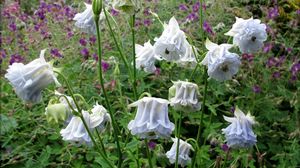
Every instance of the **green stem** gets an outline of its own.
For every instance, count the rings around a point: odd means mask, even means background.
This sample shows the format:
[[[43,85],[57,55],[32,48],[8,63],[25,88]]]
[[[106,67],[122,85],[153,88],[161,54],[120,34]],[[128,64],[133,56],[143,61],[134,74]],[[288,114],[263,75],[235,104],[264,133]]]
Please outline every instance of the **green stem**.
[[[148,140],[146,139],[144,139],[145,144],[146,148],[147,158],[148,156],[149,167],[152,168],[153,168],[152,159],[151,161],[151,156],[148,144]]]
[[[123,159],[122,158],[122,154],[120,145],[118,136],[119,134],[119,130],[115,120],[114,115],[112,112],[112,109],[110,105],[106,91],[104,87],[104,82],[102,72],[102,64],[101,66],[102,56],[101,39],[99,27],[99,16],[94,15],[96,16],[94,16],[96,26],[98,43],[98,61],[99,65],[98,69],[99,73],[99,78],[103,94],[105,99],[106,105],[112,121],[112,125],[114,130],[114,139],[117,145],[118,157],[119,157],[118,166],[120,168],[122,164]]]
[[[182,111],[180,111],[180,115],[179,120],[177,124],[178,124],[177,127],[178,131],[177,129],[177,142],[176,153],[175,168],[178,168],[178,161],[179,153],[180,139],[180,133],[181,127],[182,115]]]
[[[103,8],[106,20],[107,23],[112,37],[113,37],[114,42],[118,50],[122,60],[124,63],[130,74],[131,74],[131,70],[129,66],[128,62],[122,51],[120,46],[119,43],[118,43],[113,30],[112,29],[111,24],[108,17],[107,10],[104,8]]]
[[[76,100],[72,89],[67,79],[64,75],[57,71],[53,71],[56,73],[61,76],[66,83],[68,90],[69,91],[72,98],[75,104],[78,111],[78,112],[73,109],[74,110],[73,113],[75,113],[75,114],[79,112],[80,115],[81,116],[79,116],[82,121],[84,125],[86,130],[87,130],[88,134],[90,137],[94,145],[95,145],[99,152],[101,156],[109,166],[109,167],[113,168],[114,167],[107,158],[102,152],[102,151],[96,142],[91,132],[90,131],[88,126],[85,120],[84,119],[83,115],[81,113],[80,114],[81,110]]]
[[[203,4],[203,0],[199,0],[200,4],[200,21],[201,35],[201,40],[202,38],[204,33],[203,28],[203,10],[202,6]]]
[[[105,156],[107,157],[107,155],[104,144],[103,145],[103,141],[98,130],[96,128],[96,133],[100,142],[100,145],[102,149]]]
[[[225,160],[223,162],[222,168],[224,168],[226,164],[227,159],[228,161],[229,151],[231,150],[227,150],[226,153]]]
[[[201,112],[200,120],[200,124],[198,128],[197,136],[196,140],[198,144],[199,148],[198,147],[195,151],[195,154],[192,161],[192,168],[195,166],[195,161],[197,153],[197,152],[201,146],[199,145],[201,144],[199,140],[200,140],[202,127],[203,123],[203,117],[205,109],[206,98],[207,96],[208,81],[207,68],[205,68],[203,77],[204,79],[205,84],[204,91],[204,95],[202,107]]]
[[[133,14],[132,17],[132,22],[131,26],[132,34],[132,41],[133,59],[132,57],[133,61],[133,88],[134,98],[137,99],[137,93],[136,78],[136,58],[135,53],[136,55],[135,50],[135,14]]]

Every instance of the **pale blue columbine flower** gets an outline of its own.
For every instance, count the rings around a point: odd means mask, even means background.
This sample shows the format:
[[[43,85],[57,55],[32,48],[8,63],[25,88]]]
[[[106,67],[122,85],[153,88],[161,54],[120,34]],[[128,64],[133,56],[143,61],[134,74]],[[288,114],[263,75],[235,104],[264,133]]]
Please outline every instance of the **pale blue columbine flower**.
[[[173,106],[175,110],[180,110],[188,112],[192,112],[197,111],[201,108],[201,104],[198,99],[198,98],[200,94],[197,85],[193,83],[185,81],[175,81],[177,82],[173,82],[173,86],[169,89],[169,98],[171,106]]]
[[[236,107],[234,113],[234,117],[228,117],[224,116],[225,120],[231,123],[227,128],[223,129],[222,128],[222,133],[225,134],[226,142],[229,147],[234,148],[247,148],[251,147],[256,144],[257,141],[256,136],[252,130],[252,125],[256,123],[255,122],[254,117],[249,114],[249,112],[246,116],[238,107]]]
[[[236,23],[234,23],[230,31],[224,34],[233,37],[233,44],[238,46],[239,48],[242,53],[252,53],[256,52],[262,48],[263,46],[263,42],[267,39],[266,26],[267,25],[260,23],[262,22],[258,19],[253,19],[252,17],[249,19],[245,20],[241,18],[236,17]]]
[[[144,46],[138,45],[140,44],[135,44],[136,58],[136,68],[139,69],[143,70],[146,72],[150,73],[154,73],[156,69],[155,65],[155,61],[160,59],[155,55],[154,51],[154,47],[151,45],[150,40],[148,42],[144,43]]]
[[[5,76],[9,81],[14,88],[16,93],[24,102],[29,103],[37,103],[41,101],[42,97],[42,90],[48,86],[50,84],[55,82],[58,86],[60,85],[55,75],[54,74],[53,68],[51,64],[45,61],[44,56],[46,50],[42,50],[40,54],[40,58],[36,59],[29,63],[25,65],[22,63],[14,63],[10,65]]]
[[[189,156],[190,152],[190,150],[194,150],[192,146],[188,143],[187,142],[180,139],[179,144],[179,146],[178,163],[183,167],[189,163],[191,159]],[[167,158],[169,159],[170,163],[174,164],[176,160],[177,146],[178,138],[172,138],[173,143],[174,142],[171,148],[166,154]]]
[[[66,128],[61,130],[60,133],[63,138],[63,140],[73,142],[78,142],[79,144],[83,144],[92,145],[92,142],[87,130],[86,129],[80,117],[76,116],[73,116],[71,120],[68,124]],[[100,131],[104,130],[106,122],[110,122],[110,117],[105,108],[97,103],[93,108],[91,111],[91,115],[90,113],[86,111],[82,111],[82,114],[88,128],[91,132],[95,129],[99,129]]]
[[[129,107],[136,107],[137,105],[137,112],[134,120],[130,121],[128,125],[128,129],[130,130],[133,135],[137,135],[141,138],[153,139],[162,138],[169,138],[175,126],[169,119],[168,114],[168,107],[169,101],[164,99],[151,97],[145,97],[129,105]]]
[[[185,52],[185,48],[184,46],[186,39],[185,33],[181,30],[180,29],[179,25],[175,17],[172,17],[169,22],[168,24],[164,24],[164,30],[162,34],[159,38],[155,38],[156,43],[155,41],[154,48],[155,54],[168,61],[176,61],[180,59],[180,55],[184,54]]]
[[[231,79],[238,71],[241,64],[240,58],[237,54],[229,52],[228,50],[233,46],[229,44],[224,44],[218,45],[214,43],[213,43],[208,39],[207,38],[205,45],[208,50],[209,50],[204,59],[202,60],[201,64],[203,65],[207,65],[208,67],[208,76],[218,81],[223,81]]]
[[[92,9],[92,5],[88,4],[85,3],[86,9],[81,13],[77,13],[73,19],[73,20],[77,22],[75,22],[75,26],[79,28],[82,31],[89,34],[96,34],[96,25],[94,19],[94,14]],[[101,24],[102,23],[105,21],[105,17],[103,11],[100,15],[99,23]]]

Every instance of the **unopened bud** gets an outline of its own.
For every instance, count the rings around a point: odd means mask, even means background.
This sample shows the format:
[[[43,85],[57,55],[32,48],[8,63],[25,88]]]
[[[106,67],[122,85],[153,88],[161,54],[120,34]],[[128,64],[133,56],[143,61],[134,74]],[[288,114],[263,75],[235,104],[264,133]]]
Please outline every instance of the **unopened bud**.
[[[102,10],[102,0],[93,0],[92,5],[93,12],[95,16],[99,16]]]

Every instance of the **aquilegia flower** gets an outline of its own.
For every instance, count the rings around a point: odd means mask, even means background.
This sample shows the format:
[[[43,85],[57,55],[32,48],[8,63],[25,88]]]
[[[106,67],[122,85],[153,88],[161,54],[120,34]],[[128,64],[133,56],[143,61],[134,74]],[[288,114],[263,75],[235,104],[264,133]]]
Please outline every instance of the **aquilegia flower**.
[[[190,163],[191,158],[189,156],[190,150],[194,150],[190,144],[185,141],[184,141],[180,139],[179,143],[179,147],[178,162],[182,167],[188,164],[189,161]],[[177,146],[178,138],[172,138],[173,143],[174,142],[171,148],[166,154],[167,158],[169,159],[170,163],[174,164],[176,160]]]
[[[222,128],[222,133],[225,134],[226,141],[228,146],[232,148],[246,148],[251,147],[256,144],[257,140],[256,141],[256,136],[252,130],[252,125],[256,123],[255,122],[254,117],[249,114],[249,112],[246,116],[238,107],[236,107],[234,113],[234,117],[228,117],[224,116],[225,120],[231,123],[227,128],[223,129]]]
[[[52,123],[59,123],[61,121],[65,121],[67,117],[67,110],[65,105],[59,102],[55,102],[57,101],[55,99],[51,99],[48,104],[48,105],[45,109],[45,113],[47,121],[47,122]]]
[[[154,51],[154,49],[149,40],[148,42],[143,45],[145,46],[142,46],[138,44],[135,45],[136,57],[136,67],[137,69],[141,69],[145,71],[146,72],[150,73],[154,73],[156,69],[155,65],[155,61],[159,58],[156,58]]]
[[[73,19],[73,20],[77,21],[75,22],[75,26],[76,26],[84,32],[90,34],[96,34],[96,27],[94,19],[94,14],[92,9],[92,5],[88,4],[85,3],[86,8],[84,12],[80,13],[77,13]],[[103,11],[100,15],[99,23],[100,21],[100,23],[104,22],[105,18]]]
[[[109,114],[105,108],[101,105],[100,105],[97,103],[96,103],[91,110],[92,114],[92,117],[91,117],[93,121],[98,121],[99,123],[97,127],[97,128],[99,131],[103,131],[105,128],[106,124],[111,123],[111,118]]]
[[[201,105],[199,101],[198,100],[199,93],[198,86],[195,84],[190,82],[184,81],[176,81],[178,82],[173,82],[174,85],[169,89],[169,98],[171,106],[172,106],[177,110],[182,110],[188,112],[193,112],[199,110],[201,107]]]
[[[267,39],[266,26],[266,25],[259,22],[262,22],[258,19],[253,19],[252,17],[249,19],[245,20],[241,18],[236,17],[236,22],[228,32],[224,34],[233,37],[233,43],[234,45],[238,45],[239,48],[242,53],[252,53],[256,52],[262,48],[263,46],[263,42]]]
[[[92,142],[87,130],[86,129],[80,117],[76,116],[73,116],[66,128],[61,130],[60,133],[63,138],[63,140],[73,142],[77,142],[81,144],[85,143],[92,146]],[[110,118],[108,114],[107,116],[106,109],[102,106],[96,104],[92,110],[91,109],[92,113],[90,114],[86,111],[82,111],[82,114],[88,128],[91,132],[98,128],[98,129],[103,130],[104,128],[105,123],[110,120]]]
[[[170,20],[168,25],[164,24],[164,30],[161,36],[160,37],[155,39],[156,42],[155,42],[154,46],[155,54],[159,56],[168,61],[175,61],[179,60],[180,56],[181,55],[185,53],[184,43],[186,39],[185,33],[181,30],[175,17],[172,17]]]
[[[166,138],[170,137],[171,134],[174,129],[174,124],[170,122],[168,115],[168,107],[169,101],[164,99],[151,97],[145,97],[129,105],[129,107],[136,107],[137,105],[137,113],[134,120],[130,121],[128,125],[128,129],[130,130],[133,135],[137,135],[141,138],[156,139],[162,137],[162,138]]]
[[[197,62],[194,52],[198,51],[197,50],[194,46],[190,45],[186,39],[183,46],[184,50],[184,53],[181,55],[180,56],[179,60],[176,61],[177,64],[182,67],[194,68],[197,64]]]
[[[16,93],[24,102],[29,103],[37,103],[41,101],[42,97],[42,90],[48,86],[50,84],[54,82],[58,85],[60,85],[56,78],[55,74],[54,76],[53,68],[50,64],[46,62],[44,58],[44,54],[46,50],[42,50],[40,54],[40,58],[36,59],[29,63],[25,65],[22,63],[14,63],[10,65],[5,76],[9,81],[14,88]]]
[[[113,0],[112,4],[113,8],[129,14],[134,14],[134,13],[139,11],[141,9],[142,5],[142,1],[138,0]]]
[[[218,45],[214,43],[207,39],[205,45],[208,50],[209,50],[205,57],[202,61],[201,64],[209,66],[208,67],[208,76],[219,81],[223,81],[231,79],[233,75],[235,75],[238,71],[239,67],[241,64],[240,58],[237,54],[229,52],[228,50],[233,46],[229,44],[224,44]]]

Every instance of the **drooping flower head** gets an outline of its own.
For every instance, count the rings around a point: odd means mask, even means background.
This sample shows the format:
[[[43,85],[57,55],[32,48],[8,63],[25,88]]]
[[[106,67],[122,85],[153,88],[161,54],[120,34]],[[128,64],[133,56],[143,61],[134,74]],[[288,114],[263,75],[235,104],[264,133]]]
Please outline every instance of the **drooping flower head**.
[[[155,54],[159,56],[168,61],[175,61],[179,60],[181,54],[184,54],[185,50],[183,46],[186,39],[185,33],[181,30],[180,29],[179,25],[174,16],[170,20],[168,26],[166,23],[164,26],[164,30],[161,36],[160,37],[155,39],[156,43],[154,45]]]
[[[263,47],[263,43],[267,38],[266,28],[267,28],[265,24],[262,24],[260,20],[258,19],[253,19],[252,17],[249,19],[245,20],[241,18],[236,17],[236,22],[228,32],[224,34],[233,37],[233,44],[238,46],[239,48],[242,53],[253,53],[258,51]]]
[[[184,81],[176,81],[178,82],[173,82],[174,85],[169,89],[169,98],[171,106],[172,106],[177,110],[182,110],[188,112],[193,112],[199,110],[201,107],[201,105],[199,101],[198,100],[199,93],[198,86],[195,84],[190,82]]]
[[[189,163],[191,159],[189,156],[190,150],[194,150],[192,146],[188,143],[187,142],[180,139],[179,144],[179,150],[178,159],[178,163],[183,167]],[[172,138],[173,143],[174,142],[171,148],[166,154],[167,158],[169,159],[170,163],[174,164],[176,160],[177,146],[178,138]]]
[[[256,136],[252,130],[252,125],[256,123],[255,122],[254,117],[249,114],[249,112],[246,116],[238,107],[236,107],[234,113],[234,117],[228,117],[224,116],[225,120],[231,123],[227,128],[223,129],[222,128],[222,133],[225,134],[226,142],[229,147],[234,148],[247,148],[251,147],[256,144],[257,140],[256,141]]]
[[[134,13],[139,11],[140,9],[141,11],[142,5],[142,1],[138,0],[113,0],[112,4],[113,8],[126,13],[130,14],[134,14]]]
[[[133,135],[137,135],[141,138],[153,139],[162,138],[166,138],[170,137],[171,134],[174,129],[174,124],[170,122],[168,115],[168,107],[169,101],[164,99],[151,97],[145,97],[129,105],[129,107],[137,107],[137,113],[134,120],[130,121],[128,125],[128,129],[130,130]]]
[[[59,123],[61,121],[65,121],[67,117],[67,110],[65,105],[61,103],[56,101],[55,99],[51,99],[48,104],[49,105],[45,108],[45,112],[46,118],[48,123]]]
[[[66,128],[61,130],[60,133],[63,138],[63,140],[72,142],[76,142],[80,144],[83,144],[92,145],[92,142],[87,130],[86,129],[80,117],[76,116],[73,116],[71,120],[68,124]],[[103,106],[96,104],[91,111],[92,111],[91,115],[89,112],[83,110],[82,113],[84,119],[87,125],[88,129],[92,132],[96,129],[100,129],[100,131],[104,129],[105,128],[104,126],[106,122],[110,121],[110,116],[105,112],[107,112],[105,108]]]
[[[101,105],[100,105],[97,103],[96,103],[91,110],[92,114],[91,118],[99,123],[97,127],[98,130],[101,131],[105,130],[106,123],[107,124],[111,122],[111,118],[109,114],[105,108]]]
[[[80,13],[77,13],[73,19],[73,20],[77,22],[75,22],[75,26],[79,28],[82,31],[89,34],[96,34],[96,27],[94,19],[94,13],[93,15],[92,5],[88,4],[85,3],[86,8],[84,12]],[[102,23],[105,19],[105,17],[103,11],[100,15],[99,23]]]
[[[213,43],[207,39],[205,45],[208,50],[209,50],[205,57],[202,61],[201,64],[209,66],[208,67],[208,76],[214,79],[219,81],[223,81],[231,79],[233,75],[235,75],[238,71],[239,67],[241,64],[241,62],[238,55],[234,53],[227,51],[233,46],[229,44],[224,44],[218,45],[214,43]]]
[[[153,46],[151,45],[150,41],[147,42],[143,45],[145,46],[142,46],[138,44],[135,45],[136,57],[136,68],[139,69],[143,70],[146,72],[150,73],[154,73],[156,69],[155,65],[155,61],[158,59],[155,55]]]
[[[58,85],[60,85],[55,76],[54,73],[52,65],[46,62],[44,58],[44,54],[46,50],[42,50],[40,54],[40,58],[36,59],[29,63],[25,65],[22,63],[14,63],[10,65],[5,76],[9,81],[14,88],[16,93],[24,102],[29,103],[37,103],[41,101],[42,97],[42,90],[48,86],[50,84],[54,82]]]

